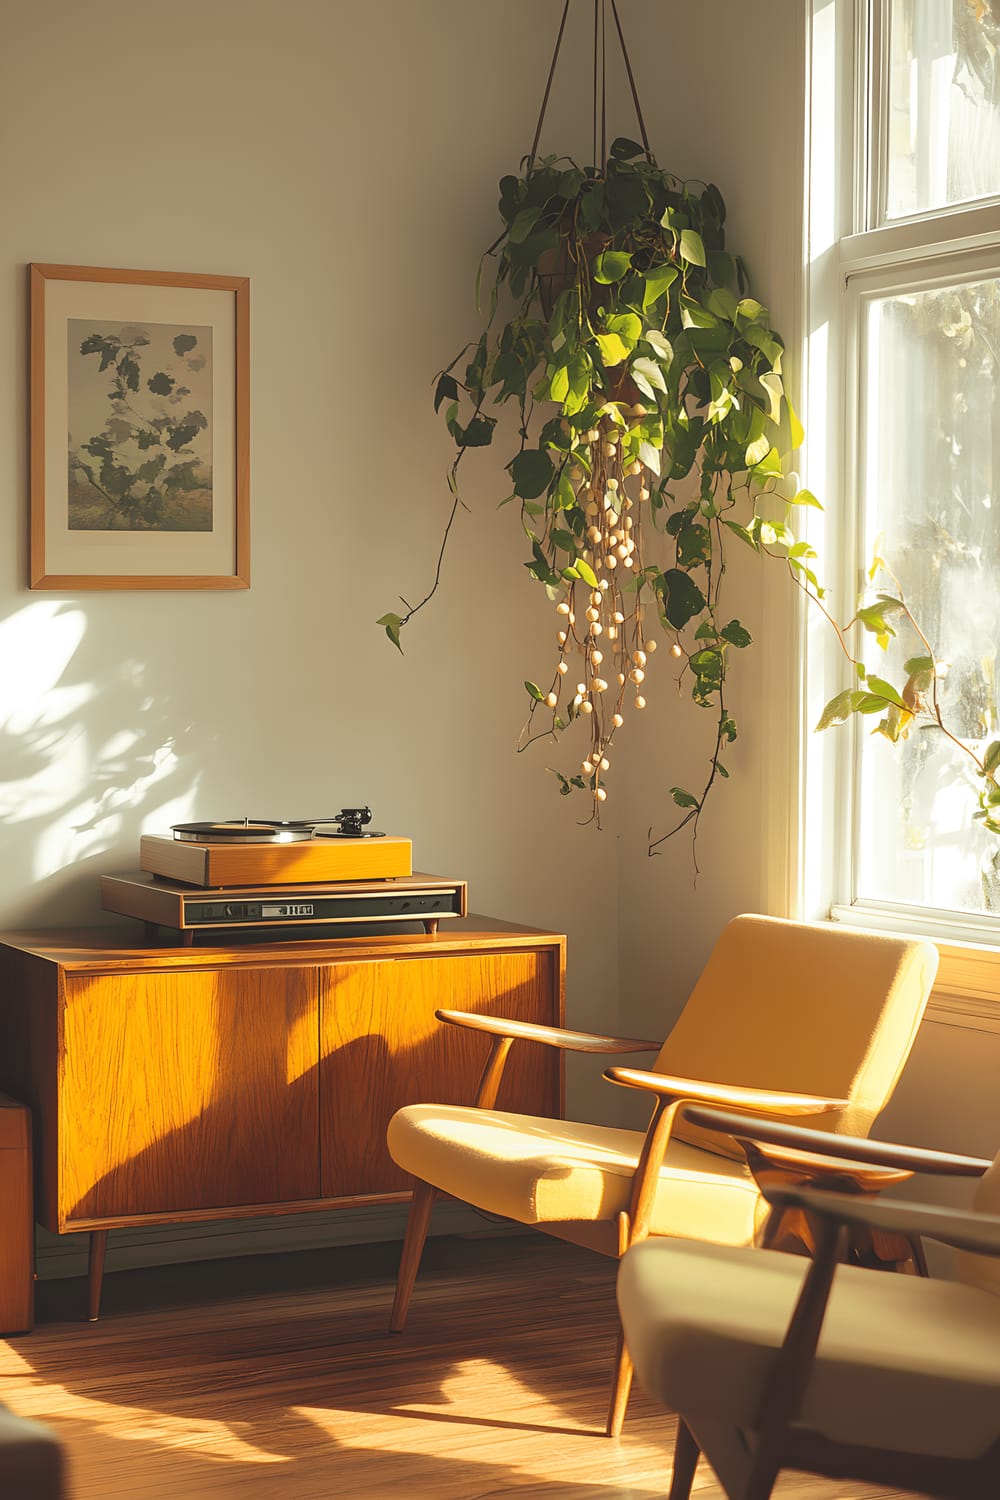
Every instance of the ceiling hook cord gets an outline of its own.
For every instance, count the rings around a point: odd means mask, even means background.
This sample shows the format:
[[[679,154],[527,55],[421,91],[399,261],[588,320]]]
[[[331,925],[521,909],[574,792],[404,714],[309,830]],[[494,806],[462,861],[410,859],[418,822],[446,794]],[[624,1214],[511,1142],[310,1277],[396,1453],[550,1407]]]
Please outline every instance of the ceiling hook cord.
[[[611,7],[634,104],[642,142],[647,158],[651,163],[653,159],[630,60],[618,12],[616,0],[611,0]]]
[[[564,7],[542,101],[533,141],[527,162],[527,172],[530,172],[534,163],[554,75],[559,55],[569,9],[570,0],[565,0]]]
[[[594,0],[593,123],[593,160],[605,166],[607,159],[606,18],[606,0]],[[568,16],[570,0],[565,0],[530,152],[527,159],[527,172],[531,171],[535,161]],[[643,147],[649,161],[653,159],[633,71],[618,11],[617,0],[611,0],[611,10],[632,96]],[[598,157],[598,133],[600,133],[600,153]]]

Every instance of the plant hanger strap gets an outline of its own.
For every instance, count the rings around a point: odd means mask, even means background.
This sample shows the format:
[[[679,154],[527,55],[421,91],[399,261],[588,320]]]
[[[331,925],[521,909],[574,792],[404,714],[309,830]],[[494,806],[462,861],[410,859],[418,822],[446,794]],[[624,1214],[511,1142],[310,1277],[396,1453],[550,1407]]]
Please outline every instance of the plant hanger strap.
[[[642,142],[647,158],[653,160],[633,72],[618,12],[616,0],[611,0],[611,7],[623,58],[631,91]]]
[[[558,59],[568,14],[570,0],[565,0],[564,7],[559,28],[533,140],[528,160],[528,170],[530,171],[535,159],[551,88]]]
[[[594,0],[593,128],[593,150],[595,165],[599,159],[603,165],[607,159],[606,101],[606,0]],[[535,160],[569,12],[570,0],[565,1],[532,144],[527,161],[527,171],[531,170]],[[617,7],[617,0],[611,0],[611,10],[632,96],[642,143],[648,160],[653,160],[633,72]],[[598,124],[600,128],[600,157],[598,157]]]

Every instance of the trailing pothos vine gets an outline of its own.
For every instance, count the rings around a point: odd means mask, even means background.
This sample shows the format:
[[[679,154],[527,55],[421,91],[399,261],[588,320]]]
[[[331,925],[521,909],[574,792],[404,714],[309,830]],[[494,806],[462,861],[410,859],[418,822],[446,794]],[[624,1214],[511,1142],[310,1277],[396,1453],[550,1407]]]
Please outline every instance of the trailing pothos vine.
[[[838,692],[826,705],[815,728],[819,731],[862,717],[880,715],[873,729],[896,746],[914,731],[939,732],[960,754],[977,787],[978,808],[972,815],[989,833],[1000,836],[1000,739],[987,736],[973,742],[949,729],[942,701],[942,684],[949,674],[949,663],[941,660],[908,603],[898,582],[882,558],[875,558],[868,577],[873,589],[848,623],[842,627],[830,618],[844,653],[857,675],[857,685]],[[916,641],[916,652],[902,663],[902,677],[898,686],[886,677],[868,670],[863,660],[850,649],[857,625],[885,652],[901,627]]]
[[[378,620],[400,650],[400,632],[437,591],[446,540],[459,503],[458,472],[467,450],[490,445],[498,421],[493,409],[513,401],[518,414],[517,450],[506,464],[521,520],[530,553],[524,567],[546,590],[555,608],[552,675],[525,682],[530,707],[519,748],[583,724],[584,745],[575,769],[555,772],[563,794],[582,793],[597,824],[610,782],[613,749],[629,714],[645,707],[659,637],[696,706],[712,711],[714,723],[705,777],[694,791],[675,784],[670,793],[681,815],[649,851],[689,823],[695,835],[710,789],[728,773],[724,758],[738,731],[726,694],[732,655],[751,645],[750,632],[725,609],[723,585],[728,538],[784,559],[801,583],[818,590],[808,545],[797,541],[788,523],[790,507],[819,503],[787,475],[778,444],[801,439],[781,381],[782,341],[750,289],[742,260],[725,249],[725,204],[716,186],[682,181],[660,169],[639,144],[619,138],[604,168],[581,168],[567,158],[529,159],[521,175],[500,181],[501,234],[481,263],[477,299],[486,263],[494,261],[485,330],[438,375],[435,401],[458,448],[449,476],[452,504],[434,582],[424,598]]]

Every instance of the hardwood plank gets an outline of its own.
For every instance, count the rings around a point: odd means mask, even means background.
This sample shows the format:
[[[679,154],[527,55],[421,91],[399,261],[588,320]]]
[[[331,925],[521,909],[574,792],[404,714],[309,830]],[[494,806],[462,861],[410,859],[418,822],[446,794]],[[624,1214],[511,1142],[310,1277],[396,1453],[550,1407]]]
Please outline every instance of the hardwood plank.
[[[379,1245],[117,1273],[107,1278],[102,1322],[91,1326],[76,1320],[82,1297],[78,1281],[40,1283],[35,1332],[0,1344],[0,1398],[18,1412],[48,1421],[68,1445],[72,1500],[106,1500],[110,1494],[154,1500],[331,1500],[336,1495],[381,1500],[400,1495],[442,1500],[651,1500],[666,1494],[675,1422],[637,1390],[620,1441],[603,1437],[609,1365],[615,1344],[614,1264],[540,1235],[436,1240],[427,1249],[405,1335],[389,1335],[387,1325],[399,1246]],[[904,1500],[896,1491],[787,1475],[775,1489],[776,1500]],[[702,1466],[694,1483],[697,1500],[723,1500],[711,1474]]]

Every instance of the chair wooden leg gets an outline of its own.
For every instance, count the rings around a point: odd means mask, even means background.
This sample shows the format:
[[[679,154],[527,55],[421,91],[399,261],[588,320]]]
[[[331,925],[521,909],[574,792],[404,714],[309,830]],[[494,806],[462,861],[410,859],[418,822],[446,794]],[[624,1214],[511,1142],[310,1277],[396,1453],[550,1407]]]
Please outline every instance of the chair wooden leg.
[[[432,1185],[418,1180],[415,1185],[403,1245],[395,1295],[390,1321],[390,1331],[396,1332],[404,1330],[411,1295],[428,1230],[433,1204],[438,1192]]]
[[[108,1234],[108,1230],[96,1230],[89,1233],[88,1278],[88,1321],[95,1322],[99,1319],[99,1314]]]
[[[689,1500],[696,1470],[700,1455],[700,1449],[694,1436],[684,1421],[678,1417],[678,1427],[673,1458],[672,1480],[668,1500]]]
[[[623,1331],[619,1330],[618,1340],[606,1429],[607,1437],[617,1437],[621,1434],[631,1389],[634,1367],[625,1342]]]

